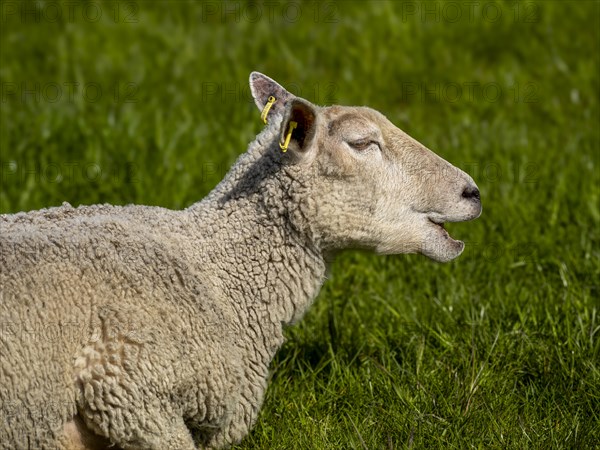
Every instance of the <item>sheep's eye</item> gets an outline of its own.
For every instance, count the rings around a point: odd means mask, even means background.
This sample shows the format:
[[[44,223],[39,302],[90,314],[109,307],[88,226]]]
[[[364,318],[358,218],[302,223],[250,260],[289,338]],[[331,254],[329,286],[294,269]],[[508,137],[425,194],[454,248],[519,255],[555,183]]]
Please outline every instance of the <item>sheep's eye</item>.
[[[366,150],[367,148],[373,144],[374,144],[378,145],[379,144],[375,141],[367,139],[362,139],[364,140],[360,140],[349,142],[347,143],[356,150],[363,151],[361,150]]]

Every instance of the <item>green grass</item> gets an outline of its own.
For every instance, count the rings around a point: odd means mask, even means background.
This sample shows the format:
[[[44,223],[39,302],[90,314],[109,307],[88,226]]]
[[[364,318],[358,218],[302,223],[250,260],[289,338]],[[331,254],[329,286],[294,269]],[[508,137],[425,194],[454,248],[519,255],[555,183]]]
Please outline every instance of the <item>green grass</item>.
[[[0,212],[14,212],[61,204],[136,203],[182,208],[204,197],[262,127],[246,85],[250,70],[261,70],[316,103],[365,104],[380,110],[404,130],[474,177],[482,192],[484,213],[476,222],[452,226],[452,234],[467,241],[467,250],[458,260],[442,266],[419,256],[379,256],[349,251],[339,257],[319,298],[301,323],[287,330],[288,340],[273,362],[273,374],[262,413],[251,435],[237,448],[326,449],[600,448],[599,296],[600,262],[599,2],[481,2],[474,7],[458,2],[462,17],[443,3],[345,2],[317,7],[312,3],[293,3],[294,9],[261,5],[261,19],[243,4],[176,2],[121,2],[117,22],[113,3],[93,3],[104,11],[98,22],[85,21],[81,5],[74,8],[72,20],[64,3],[62,20],[52,22],[52,2],[28,4],[26,11],[41,8],[39,24],[31,12],[20,16],[21,2],[3,1],[0,35],[0,80],[2,84],[0,146]],[[95,85],[102,89],[102,97],[93,102]],[[422,95],[438,86],[438,98]],[[41,99],[21,91],[37,88]],[[492,22],[497,6],[503,17]],[[55,85],[64,88],[57,102]],[[73,81],[81,84],[69,96]],[[470,82],[479,86],[469,95]]]

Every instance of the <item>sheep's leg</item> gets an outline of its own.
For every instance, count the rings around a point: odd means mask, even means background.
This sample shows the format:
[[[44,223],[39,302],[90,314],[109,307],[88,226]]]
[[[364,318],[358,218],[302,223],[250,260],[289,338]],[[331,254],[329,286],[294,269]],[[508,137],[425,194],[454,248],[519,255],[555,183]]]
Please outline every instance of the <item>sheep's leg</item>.
[[[266,373],[264,378],[256,378],[245,383],[244,389],[239,397],[228,422],[207,440],[206,444],[208,448],[222,448],[239,442],[248,435],[258,416],[259,411],[263,401],[264,393],[266,389]]]
[[[239,412],[232,415],[231,419],[228,423],[207,439],[203,440],[207,448],[223,448],[239,442],[249,433],[250,429],[256,418],[255,414],[252,418],[248,413],[245,407],[238,408]]]
[[[77,415],[70,421],[65,424],[63,430],[63,442],[64,450],[102,450],[108,448],[110,445],[112,449],[118,450],[118,447],[112,446],[109,440],[92,432],[85,424],[81,418]]]
[[[141,442],[129,443],[117,443],[125,450],[162,450],[166,449],[181,450],[197,450],[189,430],[185,424],[182,417],[158,418],[160,411],[154,411],[147,411],[147,414],[153,415],[153,422],[159,424],[159,427],[154,427],[153,432],[151,436],[145,436]]]
[[[195,450],[193,439],[183,420],[180,410],[172,404],[169,389],[173,380],[173,368],[167,359],[161,360],[156,355],[170,356],[172,350],[165,345],[169,343],[157,340],[161,334],[157,327],[147,326],[153,323],[152,318],[125,308],[119,309],[115,306],[105,306],[98,311],[98,330],[95,335],[96,339],[92,340],[78,352],[73,363],[75,387],[78,393],[76,403],[79,416],[93,433],[106,438],[122,449],[167,450]]]
[[[156,389],[157,382],[136,379],[128,372],[115,365],[110,365],[113,354],[108,351],[100,352],[89,351],[90,355],[86,360],[76,362],[77,372],[77,384],[80,391],[77,401],[78,412],[84,423],[92,432],[109,440],[122,449],[159,450],[195,450],[193,439],[179,411],[173,407],[165,394]],[[157,369],[158,375],[148,372],[158,377],[161,372]]]
[[[142,410],[111,408],[111,411],[103,411],[114,420],[109,423],[97,424],[98,415],[85,415],[86,425],[97,433],[107,437],[119,448],[126,450],[162,450],[166,449],[181,450],[197,450],[189,430],[181,417],[165,415],[165,410],[157,408],[149,408],[146,404]]]

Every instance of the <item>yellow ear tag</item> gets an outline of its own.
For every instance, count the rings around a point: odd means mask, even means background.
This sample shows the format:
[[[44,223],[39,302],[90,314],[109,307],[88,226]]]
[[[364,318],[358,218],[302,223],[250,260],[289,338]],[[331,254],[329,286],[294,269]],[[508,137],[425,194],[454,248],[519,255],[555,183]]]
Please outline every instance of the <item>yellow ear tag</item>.
[[[269,96],[268,101],[265,105],[261,113],[261,118],[266,125],[267,122],[267,116],[273,104],[275,103],[276,99],[274,96]]]
[[[280,147],[284,153],[287,151],[291,138],[293,130],[297,127],[297,122],[293,121],[290,121],[287,135],[286,136],[284,144],[280,143]]]

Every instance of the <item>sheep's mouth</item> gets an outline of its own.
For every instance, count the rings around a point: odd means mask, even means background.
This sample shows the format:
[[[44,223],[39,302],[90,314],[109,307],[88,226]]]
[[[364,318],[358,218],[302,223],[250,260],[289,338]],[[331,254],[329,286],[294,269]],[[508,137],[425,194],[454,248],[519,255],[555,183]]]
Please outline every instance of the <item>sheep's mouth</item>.
[[[453,243],[457,244],[462,242],[454,239],[450,236],[448,232],[445,228],[445,224],[444,222],[435,220],[430,217],[428,217],[428,219],[431,225],[436,229],[438,233],[440,233],[443,238],[449,240]]]
[[[446,224],[443,222],[434,221],[433,219],[429,218],[429,221],[436,226],[437,226],[445,230],[444,225]]]
[[[445,229],[445,224],[441,217],[434,217],[428,216],[426,221],[428,230],[428,234],[421,253],[439,262],[447,262],[459,256],[464,249],[464,242],[453,239]]]
[[[446,222],[438,221],[437,221],[429,217],[428,219],[430,223],[437,227],[443,229],[441,230],[446,231],[444,227],[445,223]]]

